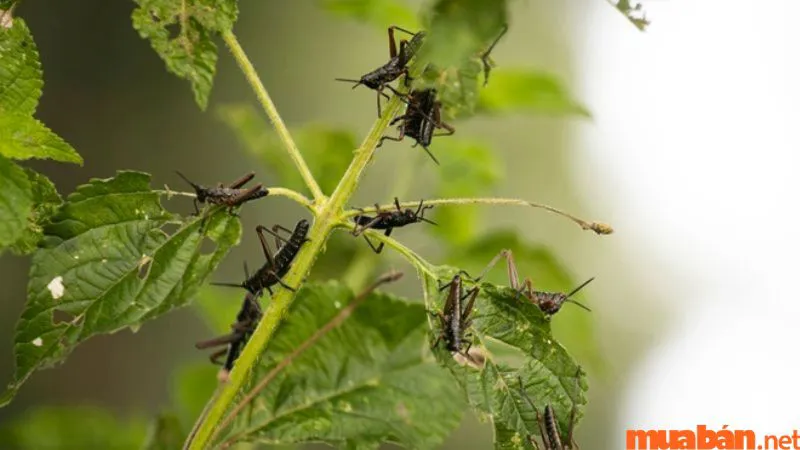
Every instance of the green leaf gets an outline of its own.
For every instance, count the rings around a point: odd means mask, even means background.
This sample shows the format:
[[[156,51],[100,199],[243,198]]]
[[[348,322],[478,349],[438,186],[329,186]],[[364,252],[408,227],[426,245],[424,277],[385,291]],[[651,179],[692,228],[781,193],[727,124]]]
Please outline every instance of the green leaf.
[[[44,227],[58,210],[63,201],[52,182],[45,176],[30,169],[24,169],[30,182],[32,190],[33,208],[28,216],[27,225],[19,239],[10,247],[13,252],[19,255],[28,254],[33,252],[42,240],[44,235]]]
[[[280,141],[269,125],[252,106],[245,104],[231,104],[218,108],[219,116],[234,132],[244,147],[263,161],[266,166],[273,168],[281,185],[300,190],[306,189],[304,182],[283,148]],[[291,130],[292,135],[324,192],[332,192],[347,168],[358,145],[355,135],[351,132],[321,124],[310,124],[300,128]]]
[[[436,197],[443,198],[468,197],[487,194],[502,179],[503,170],[493,150],[485,144],[473,140],[441,139],[435,142],[436,152],[442,155],[441,176],[436,191]],[[440,207],[436,209],[433,219],[439,226],[427,228],[428,230],[448,244],[454,246],[461,246],[475,238],[481,210],[477,208]]]
[[[21,237],[27,226],[27,219],[33,207],[32,191],[31,184],[24,170],[10,160],[0,156],[0,249],[11,245]]]
[[[244,440],[275,444],[321,441],[340,448],[376,448],[380,442],[392,441],[408,448],[423,449],[437,448],[458,424],[463,406],[451,378],[435,362],[425,347],[425,311],[421,304],[414,304],[389,294],[373,293],[341,325],[331,330],[277,374],[256,399],[250,422],[230,432]],[[336,282],[306,285],[298,294],[286,319],[280,326],[263,357],[259,373],[262,377],[339,313],[354,297],[351,290]]]
[[[441,67],[459,66],[465,61],[484,50],[489,44],[494,41],[507,21],[507,8],[505,0],[436,0],[427,14],[426,22],[430,23],[430,31],[423,46],[420,51],[420,57]]]
[[[150,428],[148,436],[143,447],[146,450],[174,450],[182,447],[185,436],[181,423],[177,416],[170,414],[161,414],[156,419]]]
[[[9,28],[0,27],[0,59],[3,63],[0,67],[0,114],[17,114],[25,116],[30,116],[34,113],[42,92],[43,83],[42,72],[37,49],[29,29],[23,20],[19,18],[13,18],[13,25]]]
[[[523,69],[498,69],[492,72],[491,82],[480,92],[479,109],[491,113],[527,112],[531,113],[555,115],[577,115],[587,117],[591,116],[587,109],[572,97],[560,81],[554,76],[540,72]]]
[[[418,23],[415,14],[406,2],[398,0],[320,0],[321,7],[334,14],[374,25],[384,30],[393,24],[407,28],[418,28]]]
[[[84,159],[67,143],[38,120],[30,116],[18,114],[0,114],[0,154],[11,159],[24,160],[33,158],[40,159],[51,159],[56,161],[82,164]]]
[[[0,429],[0,449],[34,449],[38,450],[77,449],[94,449],[137,450],[141,448],[141,444],[146,431],[146,422],[138,417],[121,421],[105,410],[99,408],[84,406],[74,407],[40,407],[28,412],[22,417],[4,424]]]
[[[607,0],[613,5],[634,25],[641,31],[643,31],[650,25],[650,21],[647,19],[641,3],[634,1],[633,3],[629,0]]]
[[[528,437],[540,434],[534,411],[520,393],[520,379],[526,394],[541,412],[548,403],[555,409],[562,430],[567,430],[572,409],[576,407],[576,424],[582,415],[582,406],[586,404],[585,392],[586,386],[585,375],[573,359],[551,334],[549,320],[538,307],[524,299],[520,300],[513,290],[483,282],[471,316],[472,354],[477,349],[486,359],[481,368],[455,357],[440,344],[433,352],[442,365],[449,369],[460,385],[473,409],[495,425],[495,448],[518,448],[533,449]],[[441,311],[447,294],[439,291],[438,281],[426,276],[426,303],[431,311]],[[440,279],[450,281],[456,269],[443,267],[439,271]],[[431,320],[434,336],[441,333],[439,320],[432,316]]]
[[[588,276],[576,280],[547,247],[531,244],[521,240],[514,231],[500,230],[485,235],[468,245],[463,246],[447,260],[451,263],[456,263],[470,271],[471,274],[476,274],[483,270],[487,263],[503,249],[508,249],[512,251],[521,283],[527,276],[531,279],[535,290],[553,292],[569,292]],[[604,369],[594,330],[593,314],[568,303],[553,318],[553,327],[558,338],[581,361],[594,370],[602,371]],[[485,279],[497,284],[509,285],[508,273],[505,266],[506,262],[502,261]],[[583,299],[585,290],[573,296],[582,303],[587,304]]]
[[[193,90],[197,104],[204,110],[207,105],[216,68],[217,56],[217,48],[212,39],[214,35],[231,30],[238,15],[238,9],[236,0],[135,0],[138,5],[132,16],[133,25],[141,37],[149,40],[153,48],[165,62],[168,70],[174,74],[189,81]]]
[[[165,211],[160,204],[159,193],[149,188],[150,175],[138,172],[119,172],[115,178],[95,179],[77,189],[45,228],[44,248],[37,250],[33,257],[28,286],[28,300],[16,329],[15,348],[17,368],[14,381],[0,402],[6,404],[34,370],[49,367],[64,360],[75,346],[94,335],[115,332],[125,328],[138,329],[142,322],[186,304],[232,246],[238,243],[241,231],[239,220],[218,207],[210,217],[178,220]],[[217,245],[210,252],[200,248],[207,237]],[[167,225],[180,226],[171,236],[162,229]]]
[[[11,159],[24,160],[32,158],[45,159],[82,164],[83,160],[72,147],[43,124],[31,116],[35,111],[43,86],[42,72],[37,49],[25,22],[19,18],[13,18],[12,26],[8,29],[0,25],[0,59],[3,63],[0,68],[0,155]]]

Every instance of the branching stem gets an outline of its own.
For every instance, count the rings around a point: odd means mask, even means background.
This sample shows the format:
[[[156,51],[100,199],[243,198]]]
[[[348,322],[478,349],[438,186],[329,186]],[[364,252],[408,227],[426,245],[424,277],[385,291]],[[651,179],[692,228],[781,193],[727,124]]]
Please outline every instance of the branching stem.
[[[377,121],[361,145],[356,151],[354,157],[331,197],[315,196],[317,206],[312,210],[317,215],[308,235],[309,241],[300,251],[283,281],[290,286],[300,286],[323,248],[326,241],[332,230],[339,225],[339,217],[353,193],[371,160],[381,136],[402,105],[401,100],[395,97],[388,102],[381,117]],[[262,354],[282,319],[287,314],[295,292],[280,288],[273,297],[262,318],[236,362],[228,381],[219,391],[219,395],[213,398],[207,408],[207,414],[199,418],[195,427],[196,433],[186,441],[184,448],[194,450],[206,449],[237,392],[241,390],[258,357]],[[269,97],[251,65],[243,64],[247,59],[232,33],[225,33],[225,39],[237,58],[259,97],[269,101]],[[280,131],[282,122],[270,101],[264,108],[276,117],[273,122]],[[290,150],[290,154],[296,154],[306,171],[305,176],[312,177],[299,154]],[[292,142],[286,131],[287,141]],[[313,186],[318,186],[312,178]]]
[[[274,127],[285,149],[294,163],[315,201],[321,200],[324,195],[286,127],[268,93],[251,62],[240,45],[236,37],[232,31],[222,32],[222,37],[255,93],[258,100]]]

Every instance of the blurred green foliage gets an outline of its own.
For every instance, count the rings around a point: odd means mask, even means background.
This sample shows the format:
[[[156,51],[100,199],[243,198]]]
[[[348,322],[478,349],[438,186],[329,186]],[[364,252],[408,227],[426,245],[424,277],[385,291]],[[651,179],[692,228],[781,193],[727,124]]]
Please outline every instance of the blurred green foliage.
[[[504,172],[492,148],[486,144],[476,140],[466,140],[454,138],[437,142],[437,150],[448,155],[443,161],[441,169],[441,177],[437,182],[436,197],[447,198],[489,196],[503,176]],[[429,227],[428,231],[451,249],[463,245],[477,236],[482,213],[478,207],[457,208],[451,207],[437,208],[434,218],[438,225],[437,227]]]
[[[590,117],[589,111],[576,100],[572,98],[568,91],[556,77],[544,73],[522,69],[499,69],[492,72],[492,82],[480,92],[479,108],[486,113],[525,112],[553,115],[572,115]]]
[[[242,145],[262,162],[263,166],[270,169],[280,185],[297,190],[305,190],[305,185],[300,174],[296,171],[290,158],[283,150],[281,142],[268,123],[253,107],[247,104],[233,104],[223,106],[218,109],[218,115],[233,131]],[[349,131],[322,124],[309,124],[291,131],[297,145],[306,158],[312,172],[324,192],[331,193],[347,167],[357,146],[356,136]]]
[[[14,421],[4,424],[0,429],[0,448],[11,450],[56,450],[68,448],[79,449],[108,449],[131,450],[140,449],[147,430],[147,421],[138,417],[122,420],[99,408],[73,405],[68,407],[41,407]]]
[[[181,447],[185,436],[185,433],[177,416],[167,413],[165,413],[158,416],[150,428],[149,433],[144,446],[144,450],[173,450]]]
[[[319,0],[320,5],[326,10],[341,17],[353,19],[383,28],[395,25],[410,29],[418,28],[418,22],[414,13],[407,3],[401,0]]]

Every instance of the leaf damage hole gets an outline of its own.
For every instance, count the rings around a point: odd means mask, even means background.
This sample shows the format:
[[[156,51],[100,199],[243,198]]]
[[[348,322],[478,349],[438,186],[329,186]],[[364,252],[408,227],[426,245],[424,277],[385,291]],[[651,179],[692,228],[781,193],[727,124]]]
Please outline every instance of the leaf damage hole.
[[[167,223],[160,227],[161,231],[162,231],[169,236],[171,236],[179,230],[180,226],[180,224],[176,223]]]
[[[76,316],[70,312],[64,311],[60,309],[55,309],[53,312],[53,324],[66,323],[72,323],[76,320]]]
[[[148,275],[151,267],[152,261],[152,257],[146,255],[142,255],[142,257],[139,262],[137,275],[140,280],[144,280]]]
[[[200,253],[204,255],[210,255],[214,254],[217,250],[217,244],[210,238],[206,236],[201,243],[200,248]]]
[[[169,40],[173,40],[178,38],[181,34],[181,28],[179,24],[177,23],[171,23],[164,26],[165,30],[168,32],[169,36]]]

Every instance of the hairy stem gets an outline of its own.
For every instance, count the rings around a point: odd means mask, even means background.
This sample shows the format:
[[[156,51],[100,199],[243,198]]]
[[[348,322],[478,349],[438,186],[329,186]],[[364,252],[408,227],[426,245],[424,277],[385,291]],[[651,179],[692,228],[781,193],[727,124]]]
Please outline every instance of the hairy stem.
[[[314,200],[318,201],[324,198],[324,195],[281,118],[276,108],[253,66],[232,31],[222,32],[223,39],[233,55],[236,61],[256,95],[259,102],[275,128],[282,143],[311,193]]]
[[[316,218],[309,233],[310,242],[306,243],[300,251],[283,281],[290,286],[299,287],[309,272],[332,230],[339,225],[339,217],[355,190],[374,153],[381,136],[402,104],[399,98],[394,98],[386,104],[383,116],[379,118],[357,151],[349,166],[330,199],[319,198],[315,210]],[[219,395],[211,399],[206,415],[199,418],[195,427],[196,433],[187,440],[184,448],[195,450],[206,448],[217,429],[220,421],[230,406],[237,392],[241,390],[259,355],[263,353],[280,322],[287,313],[295,293],[286,289],[279,289],[272,299],[256,329],[239,357],[227,383],[219,390]],[[256,78],[257,85],[264,89],[254,71],[250,74]],[[226,40],[236,42],[231,34]],[[272,109],[277,118],[277,111]]]
[[[609,225],[602,222],[584,220],[573,215],[548,205],[519,199],[507,198],[489,198],[451,198],[427,200],[423,203],[426,205],[465,205],[476,204],[524,206],[543,209],[569,219],[577,224],[585,230],[591,230],[598,234],[613,234],[613,228]],[[359,209],[346,211],[342,217],[346,218],[365,213],[371,213],[376,211],[375,207]],[[418,206],[420,202],[400,202],[400,207],[413,208]],[[383,210],[390,210],[397,207],[393,204],[378,206]]]

